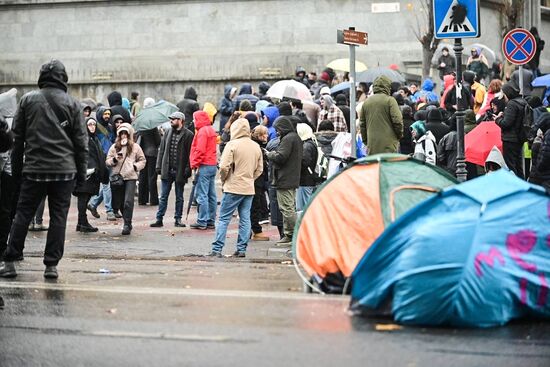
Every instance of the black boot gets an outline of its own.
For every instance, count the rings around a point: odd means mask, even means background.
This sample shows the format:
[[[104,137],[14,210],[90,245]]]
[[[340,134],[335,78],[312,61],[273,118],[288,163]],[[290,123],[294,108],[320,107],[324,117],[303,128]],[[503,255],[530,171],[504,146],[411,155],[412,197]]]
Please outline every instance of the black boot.
[[[93,226],[87,222],[86,222],[82,224],[77,224],[76,229],[77,232],[83,232],[88,233],[97,232],[98,230],[98,228]]]
[[[129,235],[131,234],[132,226],[131,224],[124,224],[121,235]]]

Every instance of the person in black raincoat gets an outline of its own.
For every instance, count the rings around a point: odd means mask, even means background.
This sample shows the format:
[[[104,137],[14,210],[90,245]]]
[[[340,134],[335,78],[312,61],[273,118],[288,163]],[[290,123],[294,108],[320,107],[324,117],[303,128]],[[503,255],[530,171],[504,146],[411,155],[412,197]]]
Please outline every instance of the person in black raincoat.
[[[195,132],[195,126],[193,117],[193,113],[201,109],[200,108],[198,102],[198,95],[194,87],[188,87],[185,91],[183,99],[176,104],[178,108],[185,116],[185,127],[193,133]]]
[[[78,222],[76,228],[76,232],[97,232],[98,228],[91,225],[88,220],[86,211],[88,202],[92,196],[98,194],[101,183],[108,184],[108,172],[105,163],[105,155],[101,147],[101,143],[96,135],[97,122],[94,118],[90,117],[86,121],[88,136],[88,164],[87,166],[89,175],[85,182],[79,182],[76,186],[73,193],[78,198],[77,202],[78,210]]]

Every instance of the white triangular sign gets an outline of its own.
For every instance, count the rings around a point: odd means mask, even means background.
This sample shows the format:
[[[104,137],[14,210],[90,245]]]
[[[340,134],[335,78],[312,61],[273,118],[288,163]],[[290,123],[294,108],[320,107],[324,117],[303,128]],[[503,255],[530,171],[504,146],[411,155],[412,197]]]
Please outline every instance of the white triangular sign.
[[[447,34],[451,35],[455,33],[459,33],[470,32],[475,31],[475,30],[469,19],[468,20],[467,16],[462,24],[451,24],[453,20],[452,18],[453,12],[453,7],[459,4],[458,0],[454,0],[451,4],[447,12],[445,17],[438,30],[437,34]]]

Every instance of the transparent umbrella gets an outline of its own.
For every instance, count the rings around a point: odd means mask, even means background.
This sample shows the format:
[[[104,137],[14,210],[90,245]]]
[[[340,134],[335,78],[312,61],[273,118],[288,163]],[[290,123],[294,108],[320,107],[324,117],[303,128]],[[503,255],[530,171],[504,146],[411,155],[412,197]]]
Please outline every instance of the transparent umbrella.
[[[376,67],[368,70],[364,72],[357,74],[357,82],[363,82],[370,83],[374,82],[374,80],[380,76],[385,76],[389,78],[393,82],[405,83],[405,78],[398,72],[394,70],[390,69],[386,67]]]
[[[284,97],[289,98],[301,100],[312,101],[312,97],[310,91],[305,85],[294,80],[283,80],[275,83],[269,89],[266,94],[269,97],[283,99]]]

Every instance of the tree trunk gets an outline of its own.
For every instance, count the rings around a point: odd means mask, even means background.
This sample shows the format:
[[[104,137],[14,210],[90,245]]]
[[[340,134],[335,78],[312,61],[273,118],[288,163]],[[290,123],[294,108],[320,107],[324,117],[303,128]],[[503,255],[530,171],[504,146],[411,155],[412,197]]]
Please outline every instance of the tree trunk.
[[[431,66],[431,62],[434,52],[430,49],[430,45],[429,44],[427,45],[422,45],[422,80],[426,80],[425,79],[430,77]]]

